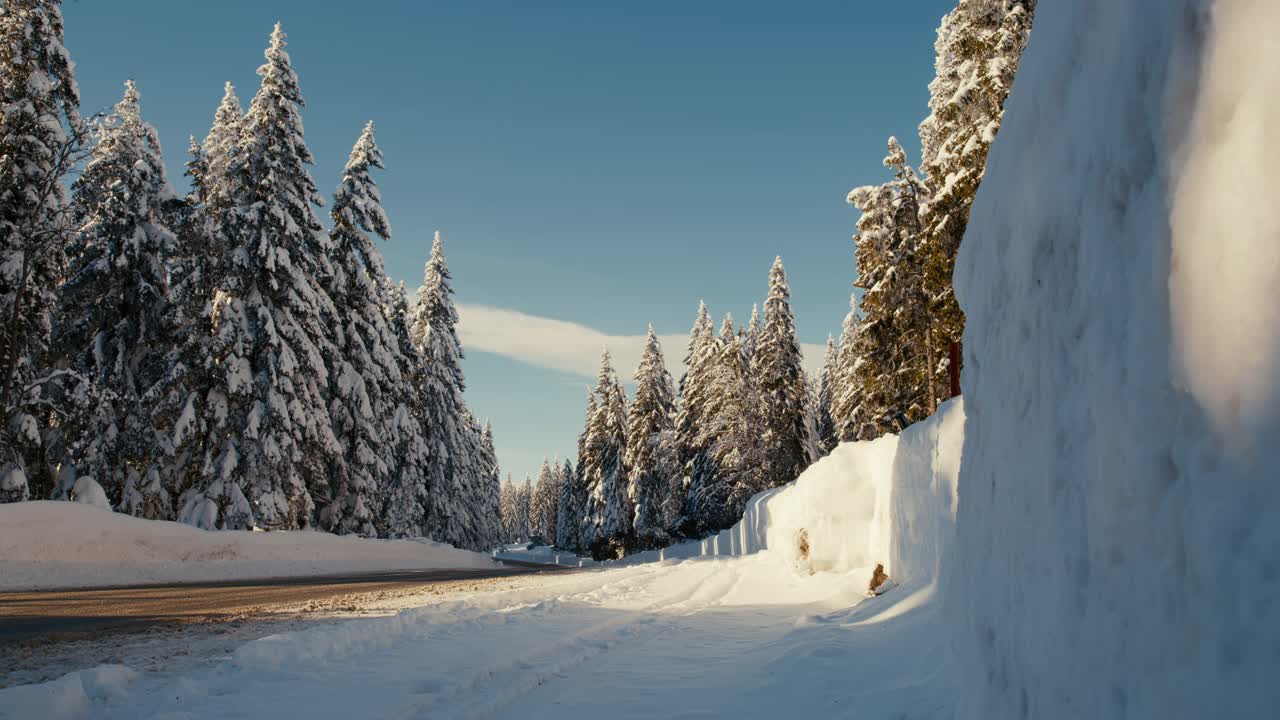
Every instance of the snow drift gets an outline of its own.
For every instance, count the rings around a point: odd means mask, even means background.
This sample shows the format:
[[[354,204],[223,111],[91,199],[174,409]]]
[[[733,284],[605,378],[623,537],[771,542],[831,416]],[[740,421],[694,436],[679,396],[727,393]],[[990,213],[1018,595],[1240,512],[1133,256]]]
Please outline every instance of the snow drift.
[[[0,591],[230,580],[356,572],[446,568],[491,568],[494,564],[486,556],[427,541],[371,540],[304,531],[282,532],[205,531],[180,523],[144,520],[81,503],[44,501],[0,505]]]
[[[954,280],[966,316],[964,388],[967,405],[955,552],[944,565],[944,599],[961,673],[960,718],[1260,717],[1280,706],[1275,674],[1280,665],[1280,352],[1280,328],[1272,295],[1280,280],[1280,226],[1273,208],[1280,178],[1280,51],[1271,37],[1280,25],[1280,6],[1271,0],[1091,0],[1041,4],[960,254]]]

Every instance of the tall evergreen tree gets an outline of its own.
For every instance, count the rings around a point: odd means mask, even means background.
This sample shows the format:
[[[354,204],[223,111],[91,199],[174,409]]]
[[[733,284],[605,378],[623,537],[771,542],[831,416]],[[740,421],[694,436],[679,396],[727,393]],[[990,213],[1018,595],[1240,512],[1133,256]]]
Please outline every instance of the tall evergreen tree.
[[[421,386],[420,377],[425,368],[413,343],[409,326],[409,310],[403,283],[395,285],[389,277],[383,276],[381,302],[387,325],[399,350],[396,357],[401,361],[400,374],[403,381],[392,388],[394,405],[384,445],[388,448],[391,465],[387,486],[381,494],[382,502],[380,534],[392,537],[427,537],[428,477],[432,465],[425,434],[426,413],[415,392]]]
[[[210,391],[220,370],[212,360],[212,302],[221,283],[230,239],[228,234],[233,184],[228,170],[241,149],[239,143],[243,114],[232,85],[227,82],[211,128],[203,143],[191,136],[186,171],[192,189],[171,217],[176,230],[177,241],[166,262],[171,291],[163,323],[170,340],[163,374],[151,391],[146,403],[151,407],[153,424],[161,430],[160,438],[165,457],[161,467],[162,483],[175,498],[204,483],[202,474],[210,420],[214,417],[209,411]]]
[[[495,546],[500,533],[498,516],[492,512],[492,500],[490,496],[489,474],[491,464],[486,451],[483,425],[467,407],[463,406],[464,450],[459,456],[461,463],[455,467],[462,482],[463,492],[461,503],[470,513],[471,521],[465,546],[476,550],[489,550]]]
[[[836,440],[845,442],[873,437],[877,434],[873,422],[863,401],[862,387],[858,374],[858,355],[866,346],[859,341],[860,327],[856,294],[851,294],[849,311],[844,320],[830,379],[831,391],[831,414]]]
[[[596,558],[618,557],[631,536],[633,514],[627,496],[627,473],[625,465],[626,437],[626,402],[624,390],[612,366],[610,354],[607,349],[602,352],[601,364],[596,387],[596,410],[588,427],[585,458],[583,462],[585,483],[588,491],[588,542]]]
[[[919,125],[923,152],[921,168],[927,178],[928,200],[920,209],[924,234],[921,251],[924,290],[934,322],[933,354],[944,360],[933,369],[935,385],[946,388],[945,365],[949,343],[960,341],[965,319],[955,300],[952,285],[955,258],[968,221],[970,209],[984,174],[987,155],[1000,127],[1004,106],[1029,35],[1036,4],[1035,0],[963,0],[941,21],[936,40],[936,76],[930,85],[929,116]]]
[[[515,525],[515,488],[509,477],[501,484],[499,499],[499,508],[502,532],[501,542],[505,544],[516,542]]]
[[[640,548],[655,547],[666,539],[667,520],[663,507],[669,500],[672,477],[678,475],[674,438],[675,397],[670,374],[667,370],[661,347],[654,329],[650,324],[640,363],[635,375],[637,385],[635,398],[628,410],[626,463],[629,470],[627,497],[634,511],[632,522],[636,545]]]
[[[482,505],[488,525],[487,533],[489,544],[496,545],[501,534],[500,515],[500,470],[497,458],[496,449],[491,423],[487,418],[482,426],[479,465],[482,470],[480,485],[483,489]]]
[[[597,410],[595,388],[587,387],[587,405],[584,415],[583,429],[579,435],[577,443],[577,461],[569,505],[562,504],[562,513],[568,513],[573,526],[567,540],[562,540],[566,547],[580,551],[588,547],[594,531],[589,514],[589,499],[590,493],[586,479],[586,470],[591,461],[588,439]]]
[[[585,496],[585,489],[581,482],[581,475],[575,469],[571,461],[566,459],[561,471],[560,497],[558,507],[556,541],[558,547],[574,550],[580,547],[579,539],[579,530],[582,518],[581,510]]]
[[[62,287],[52,335],[62,362],[97,391],[88,393],[97,401],[85,407],[85,389],[74,389],[65,415],[69,453],[80,475],[90,475],[105,489],[109,503],[123,511],[152,519],[172,519],[172,501],[155,465],[164,446],[157,439],[144,397],[164,371],[164,350],[170,341],[163,322],[169,292],[165,260],[176,240],[164,221],[165,207],[178,200],[166,177],[156,130],[142,121],[137,87],[129,80],[122,99],[100,125],[93,155],[73,187],[73,211],[79,226],[69,249],[68,279]]]
[[[223,258],[220,287],[211,308],[213,385],[208,394],[206,456],[201,477],[185,496],[181,518],[202,527],[239,528],[256,525],[271,528],[309,527],[315,510],[314,498],[329,499],[328,473],[330,464],[341,459],[322,394],[330,375],[323,358],[332,356],[330,333],[321,318],[332,315],[332,304],[316,279],[327,273],[331,244],[314,210],[322,203],[307,167],[313,160],[304,140],[299,109],[303,101],[279,24],[265,53],[266,63],[257,70],[263,81],[244,119],[237,154],[230,170],[235,203],[228,216],[229,244]]]
[[[894,171],[894,179],[882,185],[857,188],[849,193],[849,201],[862,211],[856,236],[858,275],[856,286],[864,290],[860,305],[864,313],[855,344],[855,371],[865,417],[858,439],[871,439],[884,433],[897,431],[903,419],[910,423],[929,414],[932,397],[927,370],[931,368],[930,317],[922,296],[921,269],[918,252],[921,236],[918,212],[921,186],[896,139],[890,138],[884,165]]]
[[[836,424],[833,418],[833,399],[836,392],[834,380],[837,376],[839,351],[833,336],[829,335],[824,363],[818,380],[815,404],[815,413],[816,433],[820,451],[824,455],[830,453],[838,443]]]
[[[321,526],[330,531],[375,536],[374,520],[378,509],[377,498],[388,484],[390,473],[387,419],[394,419],[404,361],[398,357],[400,347],[384,315],[382,281],[385,276],[380,250],[369,235],[390,239],[390,223],[382,207],[380,191],[370,175],[371,169],[384,167],[371,122],[366,125],[351,152],[331,209],[333,254],[332,273],[323,279],[335,309],[336,339],[329,387],[331,420],[345,462],[334,463],[333,499],[320,518]]]
[[[0,17],[0,267],[0,503],[47,496],[52,487],[52,472],[44,460],[48,411],[40,400],[40,387],[36,381],[48,359],[51,313],[56,303],[56,288],[62,272],[69,222],[63,177],[79,162],[86,130],[78,111],[79,96],[70,56],[64,45],[60,0],[8,0]]]
[[[201,178],[202,200],[215,212],[224,212],[233,207],[237,199],[237,185],[236,166],[240,155],[245,119],[234,85],[227,81],[224,86],[224,95],[216,110],[213,123],[201,146],[204,163],[204,171]]]
[[[524,481],[515,485],[513,505],[513,527],[517,540],[526,542],[531,540],[532,500],[532,486],[530,480],[527,476]]]
[[[759,345],[762,327],[758,304],[753,304],[750,322],[741,329],[739,333],[742,339],[743,353],[749,363],[753,362],[756,351]]]
[[[679,382],[679,394],[683,397],[686,393],[686,386],[689,375],[689,371],[693,366],[694,360],[702,346],[704,338],[714,336],[714,324],[705,302],[699,300],[699,307],[694,326],[691,330],[690,337],[684,362],[686,370]]]
[[[701,449],[693,458],[691,479],[682,522],[684,533],[701,536],[729,527],[740,518],[747,499],[767,487],[767,478],[761,471],[764,466],[766,448],[760,444],[760,431],[763,421],[763,402],[743,355],[739,338],[735,335],[731,315],[725,315],[718,341],[708,345],[714,352],[696,444]]]
[[[546,544],[553,545],[557,543],[556,535],[558,523],[560,488],[561,481],[559,477],[560,469],[558,461],[548,461],[544,459],[532,493],[530,510],[532,530],[532,535]]]
[[[445,260],[441,238],[437,231],[414,310],[415,316],[410,326],[414,344],[418,351],[419,369],[414,380],[414,393],[423,407],[431,462],[428,471],[428,524],[430,536],[440,541],[479,550],[484,548],[477,527],[477,508],[467,506],[467,501],[471,480],[468,476],[468,428],[462,396],[465,385],[461,364],[463,353],[456,332],[458,316],[453,303],[451,277]]]
[[[764,482],[767,487],[775,487],[792,481],[815,459],[811,452],[815,442],[807,419],[807,391],[801,351],[789,302],[790,291],[782,261],[778,256],[770,270],[770,293],[765,303],[763,328],[760,332],[759,346],[754,355],[752,373],[755,384],[762,396],[765,412],[761,435],[765,451]]]
[[[700,493],[702,486],[714,481],[714,466],[709,455],[706,410],[716,391],[714,383],[718,366],[719,348],[705,304],[700,304],[698,316],[691,333],[685,376],[682,382],[681,395],[675,426],[682,489],[685,496],[678,529],[681,534],[689,535],[698,533],[699,519],[692,502],[695,492]]]

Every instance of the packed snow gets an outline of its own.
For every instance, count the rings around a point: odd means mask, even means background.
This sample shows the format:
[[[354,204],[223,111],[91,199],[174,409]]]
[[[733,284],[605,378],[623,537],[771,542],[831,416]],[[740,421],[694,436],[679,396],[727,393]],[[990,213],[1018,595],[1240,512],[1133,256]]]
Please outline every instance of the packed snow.
[[[948,547],[963,420],[962,406],[953,401],[936,417],[895,438],[842,446],[792,484],[752,499],[744,522],[705,542],[687,544],[613,568],[547,576],[537,584],[404,611],[394,617],[363,619],[248,642],[221,664],[180,673],[140,673],[114,665],[73,673],[54,682],[0,690],[0,711],[8,717],[103,718],[305,716],[309,718],[562,718],[567,706],[582,717],[770,717],[800,711],[811,717],[937,716],[948,706],[952,675],[935,587],[933,554],[895,551],[892,539],[898,525],[936,533],[932,549]],[[867,598],[868,582],[876,563],[884,563],[898,584],[882,596]],[[802,530],[809,553],[800,551]]]
[[[139,519],[86,504],[46,501],[0,504],[0,591],[232,580],[376,571],[454,568],[493,568],[494,562],[485,555],[426,541],[373,540],[308,531],[257,532],[239,531],[204,531],[185,524]]]
[[[1280,281],[1280,229],[1273,208],[1280,177],[1277,27],[1280,8],[1273,0],[1093,0],[1042,3],[961,249],[955,277],[956,293],[968,316],[963,384],[967,413],[954,555],[944,558],[944,603],[961,673],[959,718],[1235,718],[1273,716],[1280,705],[1280,584],[1280,401],[1280,331],[1273,294]]]

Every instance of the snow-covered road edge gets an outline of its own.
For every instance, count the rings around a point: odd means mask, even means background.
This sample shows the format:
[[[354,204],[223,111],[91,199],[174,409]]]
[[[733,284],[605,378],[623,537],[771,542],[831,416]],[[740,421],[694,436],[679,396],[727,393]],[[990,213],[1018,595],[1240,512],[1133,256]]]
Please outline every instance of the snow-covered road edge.
[[[438,569],[485,569],[495,567],[491,557],[424,540],[374,540],[304,531],[276,532],[206,531],[178,523],[144,520],[79,503],[46,501],[0,505],[0,591],[16,591],[277,578],[369,572]]]

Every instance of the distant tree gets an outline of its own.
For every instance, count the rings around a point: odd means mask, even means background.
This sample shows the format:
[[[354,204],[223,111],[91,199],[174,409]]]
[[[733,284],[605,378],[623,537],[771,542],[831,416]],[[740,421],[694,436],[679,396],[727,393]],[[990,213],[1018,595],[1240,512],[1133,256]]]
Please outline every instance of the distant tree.
[[[589,501],[590,491],[587,485],[586,470],[591,461],[588,439],[597,410],[597,404],[594,388],[587,387],[587,407],[585,411],[583,429],[579,435],[577,445],[577,461],[568,504],[562,504],[562,515],[567,514],[573,526],[568,534],[564,535],[560,541],[563,546],[578,551],[586,550],[594,533],[594,525],[589,513]]]
[[[759,345],[762,328],[758,304],[753,304],[750,322],[739,330],[744,357],[749,364],[753,362],[756,351]]]
[[[144,397],[164,372],[165,349],[171,341],[163,322],[168,300],[168,276],[164,263],[176,240],[165,222],[166,206],[179,200],[167,180],[156,130],[142,121],[136,85],[127,81],[124,96],[97,129],[97,142],[90,160],[73,186],[73,214],[79,226],[68,248],[68,278],[62,286],[53,325],[53,340],[62,364],[75,372],[78,380],[62,384],[68,392],[64,414],[68,456],[77,468],[76,476],[91,476],[104,488],[108,503],[126,513],[156,519],[173,519],[170,491],[162,484],[158,465],[165,448],[157,437]]]
[[[587,527],[589,531],[589,544],[596,559],[619,556],[629,541],[632,530],[632,511],[627,496],[627,472],[625,464],[626,438],[626,402],[624,390],[613,369],[608,349],[602,352],[600,371],[596,387],[596,411],[588,427],[583,471],[588,494]]]
[[[817,383],[814,411],[816,431],[820,452],[824,455],[830,453],[839,442],[832,412],[835,392],[835,381],[838,371],[838,350],[834,337],[829,334],[823,367]]]
[[[714,324],[705,302],[699,300],[699,306],[695,323],[690,334],[690,338],[684,364],[686,371],[680,379],[678,390],[681,397],[685,396],[689,374],[704,338],[714,336]]]
[[[627,497],[634,511],[632,522],[636,547],[643,549],[658,546],[667,539],[667,513],[664,507],[670,500],[671,478],[679,474],[674,444],[675,393],[656,333],[650,324],[640,363],[635,375],[637,385],[635,398],[628,409],[626,463],[629,471]]]
[[[532,537],[549,545],[554,545],[556,541],[560,489],[558,477],[560,470],[558,461],[552,462],[544,459],[539,474],[533,487],[530,512]]]
[[[381,303],[386,323],[399,350],[401,383],[394,387],[394,405],[387,427],[387,436],[384,443],[391,464],[387,485],[381,494],[381,535],[392,537],[427,537],[428,477],[432,464],[425,433],[426,412],[415,391],[421,385],[421,375],[425,370],[418,351],[414,346],[409,332],[409,310],[403,283],[397,286],[386,275],[382,279]]]
[[[514,504],[514,526],[517,538],[522,541],[530,541],[532,534],[532,485],[530,479],[526,477],[525,482],[515,485]]]
[[[851,294],[850,309],[844,320],[831,375],[831,414],[837,441],[846,442],[875,436],[875,430],[863,401],[862,387],[858,375],[858,354],[864,346],[859,343],[860,319],[858,315],[856,294]]]
[[[582,509],[585,498],[585,488],[581,481],[581,475],[575,469],[571,461],[565,460],[561,472],[560,497],[558,507],[556,539],[557,546],[570,550],[576,550],[580,547],[579,532],[582,520]]]
[[[487,532],[490,544],[496,544],[501,533],[500,508],[500,471],[491,422],[486,418],[482,427],[479,463],[482,472],[480,483],[483,492],[482,505],[488,526]]]

